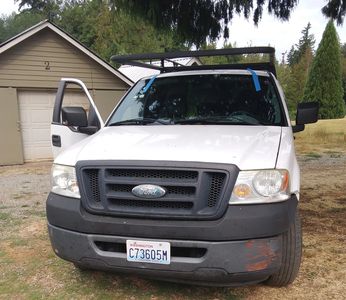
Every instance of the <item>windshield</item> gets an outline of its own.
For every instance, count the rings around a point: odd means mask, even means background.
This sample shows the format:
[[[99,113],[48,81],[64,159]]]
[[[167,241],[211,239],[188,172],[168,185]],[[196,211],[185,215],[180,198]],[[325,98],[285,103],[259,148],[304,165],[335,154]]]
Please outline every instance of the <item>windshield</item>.
[[[190,75],[147,79],[139,81],[127,95],[109,120],[108,126],[127,125],[176,125],[203,124],[240,125],[283,125],[284,121],[282,110],[277,92],[269,77],[259,76],[257,89],[252,75],[217,74],[207,74],[205,75]]]

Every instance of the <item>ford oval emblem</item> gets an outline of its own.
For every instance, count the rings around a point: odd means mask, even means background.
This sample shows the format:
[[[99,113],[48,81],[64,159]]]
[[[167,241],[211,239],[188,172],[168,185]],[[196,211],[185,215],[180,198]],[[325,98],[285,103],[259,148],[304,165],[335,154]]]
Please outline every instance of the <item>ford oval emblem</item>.
[[[153,199],[163,197],[166,193],[166,189],[156,185],[147,184],[144,184],[136,186],[132,189],[132,193],[136,196],[142,198]]]

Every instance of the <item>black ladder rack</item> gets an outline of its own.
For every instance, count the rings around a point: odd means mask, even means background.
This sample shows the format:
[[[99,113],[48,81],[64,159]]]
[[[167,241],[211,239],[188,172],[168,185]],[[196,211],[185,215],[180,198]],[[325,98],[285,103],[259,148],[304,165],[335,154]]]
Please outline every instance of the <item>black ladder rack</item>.
[[[210,50],[188,51],[183,51],[159,53],[134,54],[130,55],[112,56],[111,59],[113,62],[146,68],[154,69],[159,71],[162,73],[175,71],[198,70],[223,69],[245,69],[250,68],[256,70],[263,70],[268,71],[276,75],[275,64],[275,49],[272,47],[245,47],[243,48],[234,48]],[[269,54],[269,62],[251,63],[233,64],[207,65],[201,65],[183,66],[177,62],[172,61],[172,59],[179,58],[193,58],[219,56],[230,56],[243,55],[246,54]],[[160,61],[160,65],[152,65],[150,62],[154,60]],[[166,67],[164,62],[171,62],[173,66]],[[148,64],[143,61],[149,61]]]

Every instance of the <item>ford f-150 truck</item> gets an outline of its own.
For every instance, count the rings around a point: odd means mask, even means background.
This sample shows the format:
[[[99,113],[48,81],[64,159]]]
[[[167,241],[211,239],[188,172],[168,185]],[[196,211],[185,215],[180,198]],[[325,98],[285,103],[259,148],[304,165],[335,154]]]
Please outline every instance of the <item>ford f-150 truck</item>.
[[[275,76],[274,49],[270,47],[257,47],[207,51],[170,53],[113,57],[114,61],[158,69],[160,74],[139,80],[125,95],[104,124],[85,85],[77,79],[62,79],[58,89],[53,115],[52,130],[53,151],[56,157],[52,169],[52,189],[47,200],[47,212],[49,235],[54,252],[60,257],[73,263],[78,267],[134,273],[157,279],[221,286],[263,282],[276,286],[284,286],[294,281],[301,262],[302,238],[298,209],[300,185],[300,172],[295,153],[293,132],[304,130],[304,124],[317,122],[318,106],[312,102],[298,104],[295,126],[291,125],[283,92]],[[251,54],[260,52],[270,56],[270,62],[185,67],[176,65],[165,67],[165,61],[178,57]],[[64,107],[63,102],[64,91],[69,84],[78,84],[83,90],[91,103],[88,113],[81,107]],[[152,66],[142,60],[158,59],[162,66]]]

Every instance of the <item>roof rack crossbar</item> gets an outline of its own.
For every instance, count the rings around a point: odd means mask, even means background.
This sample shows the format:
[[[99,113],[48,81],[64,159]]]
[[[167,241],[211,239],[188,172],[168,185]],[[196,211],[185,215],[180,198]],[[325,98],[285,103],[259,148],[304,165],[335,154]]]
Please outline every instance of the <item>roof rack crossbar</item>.
[[[160,66],[154,65],[150,63],[147,63],[135,61],[132,61],[127,64],[129,65],[145,68],[152,69],[160,71],[161,71],[164,69]]]
[[[222,65],[222,68],[235,68],[233,66],[241,67],[243,65],[261,66],[261,69],[270,71],[275,74],[275,49],[272,47],[245,47],[241,48],[233,48],[209,50],[189,51],[183,51],[160,53],[133,54],[131,55],[112,56],[111,60],[118,63],[125,64],[158,70],[162,72],[168,72],[180,70],[193,70],[192,66],[187,67],[180,65],[178,68],[175,63],[170,59],[179,58],[183,58],[221,56],[231,56],[251,54],[269,54],[269,62],[264,62],[259,64],[255,63],[251,64],[231,64],[217,65],[218,70]],[[161,67],[143,62],[144,61],[151,61],[154,60],[159,60],[161,64]],[[165,61],[173,62],[173,67],[165,67],[164,62]],[[204,69],[213,67],[209,65]],[[202,69],[204,68],[194,68],[197,69]]]
[[[276,77],[276,73],[275,66],[272,65],[267,63],[241,63],[243,64],[239,64],[217,65],[200,65],[186,66],[182,66],[178,68],[172,67],[167,67],[163,70],[161,70],[163,74],[164,73],[173,72],[179,70],[179,71],[200,70],[206,70],[215,69],[213,70],[228,69],[235,70],[237,69],[246,70],[249,68],[253,70],[258,70],[272,72]]]

